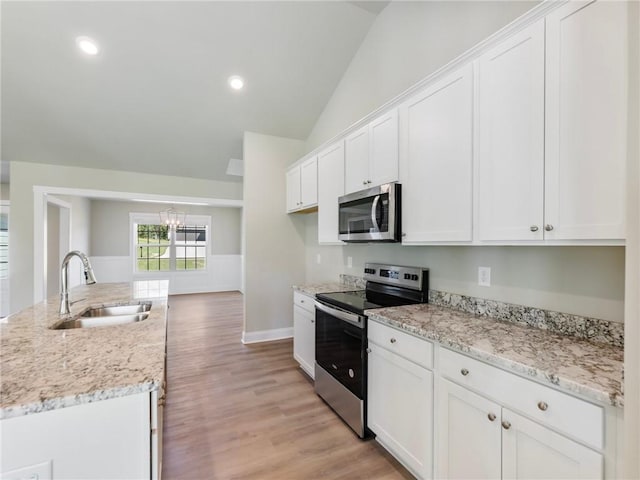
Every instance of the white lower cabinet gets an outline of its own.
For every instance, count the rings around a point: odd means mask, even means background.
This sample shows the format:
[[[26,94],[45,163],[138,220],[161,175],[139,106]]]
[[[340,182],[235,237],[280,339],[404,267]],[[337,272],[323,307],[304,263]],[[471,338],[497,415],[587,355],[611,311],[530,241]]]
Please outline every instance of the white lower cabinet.
[[[407,335],[389,328],[376,324],[378,330],[388,331],[395,351],[385,348],[374,341],[370,334],[368,357],[368,395],[367,424],[370,430],[376,434],[376,439],[409,470],[420,479],[432,478],[433,426],[433,372],[402,356],[405,355],[411,358],[411,350],[402,348],[403,339],[398,337]]]
[[[464,388],[444,379],[440,379],[439,384],[438,424],[437,459],[437,478],[464,479],[496,479],[501,477],[501,443],[500,406]]]
[[[151,416],[157,414],[153,412],[151,396],[148,392],[6,419],[0,421],[1,454],[0,477],[4,480],[29,478],[48,479],[147,479],[151,478],[151,465],[153,461],[151,449],[152,439]]]
[[[436,474],[438,478],[467,479],[602,479],[604,475],[604,454],[583,444],[592,444],[604,441],[604,409],[577,398],[564,394],[445,349],[440,349],[440,377],[438,382]],[[537,412],[541,414],[539,422],[528,418],[513,410],[529,412],[529,405],[534,405]],[[592,427],[600,431],[599,438],[591,433]],[[443,377],[455,379],[465,386],[459,385]],[[561,420],[554,421],[553,416],[561,414]],[[565,432],[575,438],[570,438],[557,431]],[[580,422],[587,424],[586,428],[579,426]],[[535,410],[530,415],[537,419]],[[596,410],[584,410],[590,406]],[[473,387],[478,393],[468,389]]]
[[[312,378],[314,378],[315,350],[315,309],[313,304],[314,300],[308,296],[298,292],[294,292],[294,340],[293,345],[294,359],[299,363],[301,368]]]

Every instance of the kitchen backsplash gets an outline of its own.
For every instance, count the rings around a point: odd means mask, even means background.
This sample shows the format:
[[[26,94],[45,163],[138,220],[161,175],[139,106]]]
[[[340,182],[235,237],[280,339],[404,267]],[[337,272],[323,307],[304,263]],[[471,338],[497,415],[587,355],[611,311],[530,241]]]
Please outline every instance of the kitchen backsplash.
[[[434,290],[429,290],[429,303],[458,310],[476,315],[530,326],[558,334],[572,336],[597,343],[602,343],[620,347],[624,347],[624,327],[622,323],[575,315],[497,301]],[[365,288],[366,281],[360,277],[344,274],[340,274],[341,283],[358,288]]]

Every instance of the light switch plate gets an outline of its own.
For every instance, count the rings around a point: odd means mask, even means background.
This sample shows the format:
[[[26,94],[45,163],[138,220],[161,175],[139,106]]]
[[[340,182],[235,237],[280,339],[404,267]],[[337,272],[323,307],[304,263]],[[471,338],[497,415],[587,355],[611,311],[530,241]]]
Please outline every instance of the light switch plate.
[[[316,257],[316,262],[317,264],[321,264],[321,255],[319,252]]]
[[[353,266],[353,261],[351,260],[353,260],[351,256],[348,256],[347,259],[347,266],[348,268],[352,268]]]
[[[489,267],[479,267],[478,270],[478,285],[481,286],[490,287],[491,285],[491,268]]]

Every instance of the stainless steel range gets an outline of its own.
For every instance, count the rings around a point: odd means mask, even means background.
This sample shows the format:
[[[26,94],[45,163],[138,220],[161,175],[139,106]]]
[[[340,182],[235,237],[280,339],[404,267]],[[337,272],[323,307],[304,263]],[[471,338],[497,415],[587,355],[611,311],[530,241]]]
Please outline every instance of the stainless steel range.
[[[386,307],[428,302],[428,269],[416,267],[395,266],[371,263],[366,263],[363,277],[367,281],[365,290],[358,291],[317,294],[315,304],[316,314],[316,336],[315,391],[356,433],[359,437],[364,438],[371,434],[366,428],[367,358],[367,318],[364,310]]]

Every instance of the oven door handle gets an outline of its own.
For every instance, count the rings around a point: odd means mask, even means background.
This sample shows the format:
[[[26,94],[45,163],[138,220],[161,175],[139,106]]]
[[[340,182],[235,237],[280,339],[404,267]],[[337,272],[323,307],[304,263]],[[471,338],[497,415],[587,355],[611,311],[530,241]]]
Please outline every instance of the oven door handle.
[[[315,307],[319,310],[327,314],[335,317],[339,319],[355,325],[360,328],[364,328],[363,317],[359,315],[332,308],[322,303],[315,301]]]

